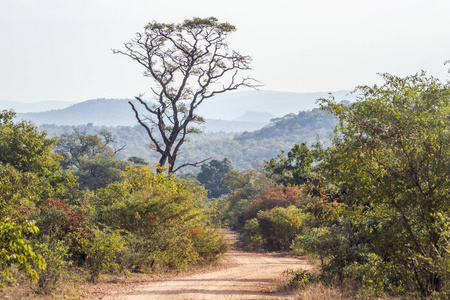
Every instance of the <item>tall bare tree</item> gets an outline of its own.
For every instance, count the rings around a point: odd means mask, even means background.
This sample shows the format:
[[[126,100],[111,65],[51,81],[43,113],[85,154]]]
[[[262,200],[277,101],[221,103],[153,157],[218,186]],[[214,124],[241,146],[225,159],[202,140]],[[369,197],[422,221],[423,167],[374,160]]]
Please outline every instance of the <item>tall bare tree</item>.
[[[159,165],[168,167],[169,174],[175,172],[181,168],[189,165],[196,166],[206,161],[189,162],[175,167],[175,163],[181,147],[187,140],[187,135],[200,132],[198,125],[204,123],[204,119],[196,114],[196,110],[205,100],[218,94],[244,87],[257,87],[257,81],[250,77],[240,77],[239,72],[250,70],[249,64],[252,58],[228,49],[227,35],[237,29],[228,23],[219,23],[215,17],[205,18],[196,18],[177,24],[168,24],[153,22],[148,24],[143,33],[139,33],[129,42],[124,44],[125,50],[113,50],[113,52],[128,56],[145,68],[144,76],[150,77],[153,82],[152,91],[157,101],[148,103],[143,100],[141,95],[136,98],[144,110],[145,114],[130,101],[129,102],[137,120],[145,129],[151,141],[152,148],[160,154]]]

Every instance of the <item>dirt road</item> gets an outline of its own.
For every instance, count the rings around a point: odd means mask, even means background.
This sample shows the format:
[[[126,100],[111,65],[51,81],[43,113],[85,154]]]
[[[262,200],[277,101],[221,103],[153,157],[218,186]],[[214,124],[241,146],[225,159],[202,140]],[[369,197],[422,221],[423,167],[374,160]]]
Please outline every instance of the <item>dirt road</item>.
[[[135,300],[154,299],[293,299],[289,294],[277,292],[276,287],[282,276],[282,272],[288,268],[297,269],[308,269],[311,267],[305,259],[295,258],[291,256],[273,253],[254,253],[244,252],[234,248],[226,254],[226,262],[230,267],[218,271],[175,278],[138,287],[131,291],[116,295],[115,299],[131,299]],[[226,231],[227,239],[232,242],[235,238],[235,234]]]

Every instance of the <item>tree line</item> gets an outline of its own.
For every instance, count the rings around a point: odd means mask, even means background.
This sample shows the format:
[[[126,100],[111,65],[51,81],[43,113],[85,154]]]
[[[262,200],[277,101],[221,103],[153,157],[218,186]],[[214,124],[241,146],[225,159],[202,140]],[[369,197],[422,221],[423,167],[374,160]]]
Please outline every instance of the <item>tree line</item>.
[[[211,209],[206,202],[206,192],[203,187],[154,170],[138,157],[133,157],[126,161],[119,160],[114,154],[121,149],[112,147],[113,139],[106,131],[97,136],[78,132],[63,135],[58,139],[49,139],[33,125],[25,121],[14,123],[15,113],[4,110],[0,115],[0,264],[1,271],[0,282],[3,287],[19,282],[22,287],[27,285],[23,281],[23,274],[31,280],[31,288],[37,293],[52,294],[63,277],[65,281],[75,280],[77,276],[85,276],[89,281],[96,282],[102,273],[125,274],[129,272],[152,272],[173,269],[185,269],[191,266],[215,261],[226,251],[227,246],[221,234],[211,223]]]
[[[354,287],[354,298],[375,298],[387,295],[410,298],[449,298],[450,176],[450,84],[421,73],[402,78],[383,73],[383,85],[356,87],[357,101],[337,103],[333,97],[318,100],[322,110],[304,113],[317,119],[319,127],[328,122],[337,122],[331,143],[300,141],[275,157],[259,162],[259,168],[235,170],[230,159],[212,160],[202,165],[199,173],[174,174],[181,168],[207,161],[201,150],[194,161],[182,163],[178,160],[189,135],[200,132],[195,126],[204,120],[194,113],[198,105],[215,94],[255,84],[251,77],[236,77],[249,69],[250,58],[229,50],[226,36],[236,28],[213,18],[195,18],[179,24],[151,23],[118,53],[128,56],[145,68],[145,74],[153,80],[157,103],[149,104],[136,97],[149,115],[144,117],[130,104],[160,163],[151,167],[139,156],[131,156],[127,162],[116,158],[123,147],[106,131],[93,134],[75,130],[56,139],[49,139],[33,125],[25,121],[13,123],[14,112],[4,110],[0,115],[0,265],[2,269],[1,283],[4,287],[23,273],[35,281],[36,291],[50,293],[58,280],[70,271],[85,274],[90,281],[96,281],[102,273],[150,272],[171,269],[185,269],[190,265],[218,260],[228,247],[214,225],[224,225],[240,231],[243,244],[254,250],[291,250],[298,254],[308,254],[320,260],[320,272],[295,271],[289,285],[345,283]],[[275,135],[289,134],[296,118],[295,114],[274,121]],[[238,139],[264,140],[261,136],[268,128],[256,132],[243,134]]]
[[[338,120],[331,146],[325,147],[320,143],[294,145],[287,153],[281,151],[277,157],[265,161],[261,169],[233,170],[223,177],[223,183],[230,191],[216,200],[220,221],[240,231],[243,244],[254,250],[291,250],[300,255],[311,255],[320,261],[320,272],[311,274],[302,270],[295,272],[290,283],[295,286],[319,283],[353,286],[355,298],[376,298],[385,296],[427,299],[447,299],[449,295],[450,208],[449,203],[450,173],[450,84],[421,73],[403,78],[383,73],[384,84],[379,86],[360,86],[355,91],[359,96],[355,103],[336,103],[333,98],[319,100],[322,109],[336,116]]]

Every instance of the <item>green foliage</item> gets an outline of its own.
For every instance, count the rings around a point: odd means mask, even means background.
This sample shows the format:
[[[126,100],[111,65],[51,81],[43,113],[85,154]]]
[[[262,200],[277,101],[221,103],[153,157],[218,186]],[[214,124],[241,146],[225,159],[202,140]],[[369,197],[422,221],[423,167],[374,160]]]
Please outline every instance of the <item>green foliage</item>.
[[[284,277],[285,276],[290,277],[288,283],[288,288],[292,289],[296,289],[303,288],[308,284],[317,280],[317,278],[313,275],[305,270],[299,270],[295,271],[291,269],[288,269],[283,272]]]
[[[282,207],[286,208],[292,205],[298,205],[300,198],[300,192],[296,186],[284,186],[280,184],[273,187],[269,186],[255,196],[253,198],[251,202],[246,210],[242,212],[242,217],[244,221],[256,217],[260,211],[264,211],[269,210],[276,207]]]
[[[296,236],[291,247],[295,253],[301,255],[307,253],[312,253],[318,256],[321,261],[322,271],[331,279],[342,279],[344,275],[344,271],[346,266],[352,263],[359,262],[363,262],[362,256],[368,251],[364,243],[364,236],[355,234],[355,230],[344,229],[344,226],[338,227],[323,227],[313,228],[306,230],[301,234]]]
[[[201,169],[197,176],[197,178],[201,184],[203,184],[208,191],[208,198],[217,198],[221,196],[229,193],[230,191],[224,184],[224,179],[227,173],[229,173],[233,168],[232,164],[230,160],[225,157],[222,161],[214,160],[211,161],[207,164],[201,166]]]
[[[251,132],[246,132],[236,137],[236,139],[240,141],[249,140],[258,140],[271,139],[291,145],[299,141],[304,141],[315,142],[317,135],[327,139],[332,133],[332,129],[336,124],[336,118],[319,109],[314,109],[310,111],[301,111],[297,114],[293,113],[287,115],[281,118],[272,119],[272,124],[261,129]]]
[[[85,261],[85,245],[88,244],[92,236],[92,232],[91,228],[93,222],[90,210],[84,203],[71,205],[62,200],[52,198],[44,201],[40,207],[32,215],[40,229],[38,239],[43,243],[46,239],[50,238],[55,241],[63,241],[68,248],[68,252],[73,260],[81,266]]]
[[[52,198],[44,201],[41,206],[39,214],[35,217],[41,230],[42,234],[56,237],[63,240],[69,233],[82,231],[86,228],[87,210],[84,205],[70,205],[59,199]]]
[[[16,170],[13,166],[0,164],[0,221],[21,221],[26,218],[28,211],[33,207],[35,202],[39,199],[36,195],[38,192],[38,178],[34,175],[30,173],[22,173]]]
[[[247,220],[245,223],[244,227],[242,228],[242,232],[240,236],[240,239],[247,249],[251,250],[255,250],[257,251],[263,249],[263,238],[261,232],[260,225],[257,218],[252,218],[254,219]]]
[[[137,270],[144,268],[169,267],[184,269],[188,264],[218,257],[217,253],[222,253],[224,250],[222,238],[212,233],[207,221],[204,210],[200,208],[206,196],[204,190],[187,186],[186,182],[177,179],[173,176],[167,176],[162,172],[154,173],[147,167],[129,167],[125,173],[122,181],[111,184],[104,189],[99,190],[97,196],[97,210],[99,214],[99,221],[109,226],[127,231],[129,233],[126,237],[128,250],[123,253],[122,260],[128,264],[129,268]],[[208,248],[213,252],[207,252]]]
[[[15,112],[5,110],[0,113],[0,163],[5,165],[8,164],[12,166],[18,171],[26,173],[32,173],[36,175],[39,181],[40,186],[38,194],[44,197],[49,197],[55,194],[55,192],[62,192],[65,188],[73,186],[74,180],[70,173],[65,175],[62,174],[59,162],[60,156],[51,152],[56,139],[46,139],[46,132],[39,132],[36,127],[26,121],[22,121],[16,124],[14,122]]]
[[[367,254],[363,254],[363,263],[352,263],[345,268],[346,278],[353,279],[358,287],[358,292],[357,297],[360,297],[364,299],[368,298],[372,299],[380,296],[386,289],[398,293],[403,294],[405,293],[401,279],[402,277],[398,275],[401,274],[401,266],[397,266],[392,262],[384,260],[375,253],[371,253]],[[386,274],[390,274],[390,276],[386,276]]]
[[[224,183],[231,191],[230,195],[219,203],[219,210],[223,217],[226,219],[227,223],[235,229],[243,227],[245,222],[244,213],[249,209],[254,197],[273,183],[269,178],[253,169],[249,169],[241,172],[234,170],[231,171],[225,176]]]
[[[10,266],[14,264],[32,279],[37,279],[37,274],[33,267],[33,261],[41,268],[45,268],[45,264],[40,256],[35,253],[32,248],[30,243],[25,236],[36,234],[38,230],[33,221],[28,220],[29,212],[37,199],[36,195],[38,182],[37,178],[33,174],[20,172],[10,165],[5,166],[0,163],[0,268],[5,277],[11,276]]]
[[[120,160],[113,156],[105,155],[98,155],[90,159],[84,158],[81,159],[81,164],[79,168],[73,171],[74,175],[78,176],[78,182],[82,188],[87,188],[94,191],[100,188],[106,187],[109,183],[117,181],[121,179],[121,175],[128,165],[128,163]]]
[[[46,236],[43,240],[35,245],[36,253],[38,253],[45,259],[46,267],[45,269],[37,269],[38,277],[39,277],[37,281],[38,288],[37,292],[41,294],[48,295],[54,290],[64,274],[67,273],[67,269],[72,265],[72,261],[70,259],[69,247],[63,240],[50,240],[50,237]]]
[[[17,265],[21,271],[25,273],[31,280],[37,280],[38,276],[37,272],[33,268],[33,263],[37,264],[38,268],[45,269],[45,263],[41,256],[34,252],[29,241],[23,236],[27,234],[35,234],[38,230],[33,221],[28,221],[21,224],[17,224],[13,222],[6,222],[0,221],[0,268],[4,276],[7,277],[12,275],[9,268],[12,264]],[[4,284],[0,282],[0,286],[4,288]]]
[[[124,243],[119,230],[112,231],[108,229],[101,230],[97,228],[93,228],[93,236],[85,250],[87,257],[87,262],[89,270],[91,282],[95,282],[99,279],[100,272],[110,267],[115,264],[116,253],[124,247]]]
[[[332,146],[328,150],[321,166],[326,184],[338,186],[339,192],[334,194],[334,199],[341,203],[339,210],[340,217],[331,219],[326,228],[320,228],[298,238],[296,247],[319,254],[324,260],[324,270],[330,270],[334,274],[341,274],[349,265],[366,277],[358,279],[376,294],[380,289],[413,291],[424,298],[441,292],[449,275],[448,266],[450,215],[449,199],[450,181],[450,86],[422,73],[402,78],[386,74],[382,75],[385,82],[382,86],[362,86],[357,89],[360,96],[357,102],[347,105],[334,103],[333,99],[322,100],[322,106],[337,116],[339,120]]]
[[[147,161],[140,157],[135,156],[132,156],[128,157],[127,161],[134,164],[135,165],[148,165],[149,163]]]
[[[246,222],[246,223],[242,231],[242,237],[245,244],[249,244],[252,248],[256,249],[260,246],[268,250],[287,250],[291,244],[292,240],[302,231],[303,224],[307,216],[302,211],[302,210],[294,206],[290,206],[286,208],[282,207],[277,207],[264,211],[259,211],[257,217]]]
[[[55,152],[63,157],[61,164],[65,170],[71,170],[78,178],[78,182],[81,188],[87,188],[93,190],[104,187],[109,183],[119,180],[128,163],[117,159],[115,155],[118,150],[113,150],[114,139],[111,133],[105,130],[100,130],[100,136],[96,134],[87,134],[86,132],[76,129],[71,133],[63,133],[58,139],[55,145]]]
[[[99,155],[114,155],[112,148],[108,145],[114,142],[112,134],[105,130],[100,131],[100,136],[96,134],[94,135],[76,129],[71,133],[63,133],[58,139],[55,145],[55,152],[63,157],[61,164],[65,169],[72,167],[80,167],[82,158],[87,158],[88,160]]]
[[[272,250],[287,250],[295,236],[301,232],[303,223],[306,217],[302,210],[294,206],[290,206],[286,208],[280,206],[267,211],[260,211],[257,216],[264,243],[266,248]]]
[[[4,164],[10,164],[22,172],[31,172],[43,176],[49,176],[59,169],[58,156],[51,152],[55,139],[46,139],[46,133],[37,131],[36,127],[25,121],[15,124],[13,120],[17,114],[11,111],[4,110],[0,114],[0,161]]]
[[[264,163],[264,168],[271,178],[273,178],[277,183],[281,183],[285,185],[291,184],[294,185],[300,185],[306,183],[309,178],[311,178],[310,170],[314,159],[312,153],[308,148],[306,142],[299,144],[295,144],[293,148],[288,153],[286,158],[282,150],[278,155],[278,159],[271,159]]]

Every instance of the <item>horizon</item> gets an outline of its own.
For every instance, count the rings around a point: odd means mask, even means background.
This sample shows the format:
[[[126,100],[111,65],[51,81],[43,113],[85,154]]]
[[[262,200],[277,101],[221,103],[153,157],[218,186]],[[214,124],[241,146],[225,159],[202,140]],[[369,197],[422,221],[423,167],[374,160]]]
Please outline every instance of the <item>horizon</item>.
[[[120,98],[98,97],[100,98],[86,99],[77,101],[57,100],[43,100],[34,102],[28,101],[12,100],[4,99],[0,99],[0,102],[11,102],[25,104],[38,104],[44,102],[61,102],[75,104],[93,100],[126,100],[135,99],[134,97],[124,98]],[[313,94],[330,93],[345,92],[349,92],[352,90],[341,89],[337,89],[339,90],[329,91],[303,92],[282,91],[272,90],[243,90],[231,91],[220,95],[223,96],[227,96],[231,94],[237,93],[256,92],[268,92],[281,93],[304,94]],[[143,99],[151,99],[148,97],[143,97]]]
[[[319,91],[351,90],[357,86],[379,84],[381,80],[377,73],[389,73],[402,77],[424,71],[442,80],[448,80],[447,67],[442,64],[450,58],[450,41],[448,37],[450,0],[401,0],[397,1],[383,0],[373,3],[351,0],[336,1],[330,0],[307,1],[303,0],[283,0],[279,2],[229,0],[225,6],[206,0],[163,2],[159,0],[140,1],[94,0],[69,1],[47,0],[2,0],[0,4],[0,75],[0,99],[30,103],[44,101],[80,102],[84,99],[113,98],[127,98],[145,92],[150,93],[150,80],[142,76],[143,69],[128,58],[112,54],[111,49],[119,49],[150,21],[179,23],[186,19],[215,16],[221,21],[236,25],[237,31],[229,36],[230,47],[253,58],[250,75],[260,81],[265,89],[285,92],[308,93]]]

